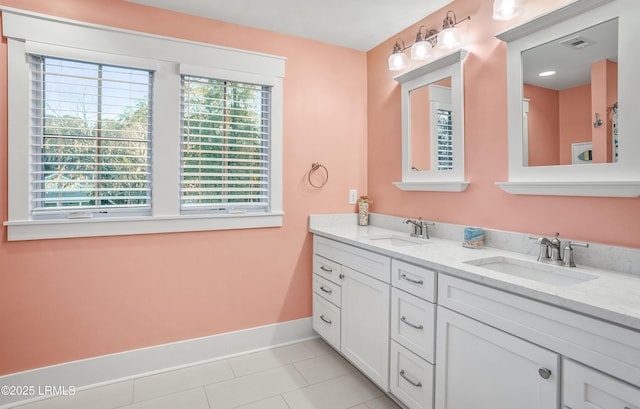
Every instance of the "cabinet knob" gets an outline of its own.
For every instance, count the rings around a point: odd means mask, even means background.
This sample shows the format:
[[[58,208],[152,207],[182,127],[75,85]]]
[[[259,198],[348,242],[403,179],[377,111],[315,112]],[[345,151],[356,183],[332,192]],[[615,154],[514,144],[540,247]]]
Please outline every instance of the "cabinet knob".
[[[344,274],[341,273],[340,275],[339,273],[339,277],[340,279],[344,279],[345,275],[344,277]]]
[[[539,368],[538,372],[540,376],[544,379],[549,379],[552,373],[548,368]]]

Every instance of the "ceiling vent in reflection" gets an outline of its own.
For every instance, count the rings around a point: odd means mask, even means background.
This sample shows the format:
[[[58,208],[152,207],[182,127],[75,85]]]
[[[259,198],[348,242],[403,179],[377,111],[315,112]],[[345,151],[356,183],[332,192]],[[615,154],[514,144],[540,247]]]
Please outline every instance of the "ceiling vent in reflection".
[[[578,35],[563,40],[559,42],[560,44],[570,48],[578,50],[583,49],[596,43],[595,42],[584,37],[579,35]]]

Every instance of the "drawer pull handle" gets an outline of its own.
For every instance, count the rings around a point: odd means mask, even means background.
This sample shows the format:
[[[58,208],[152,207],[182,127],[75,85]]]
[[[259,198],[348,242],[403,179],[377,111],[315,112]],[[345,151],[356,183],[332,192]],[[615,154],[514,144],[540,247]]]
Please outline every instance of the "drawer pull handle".
[[[323,265],[319,267],[321,268],[320,269],[326,272],[330,272],[329,273],[333,272],[333,269],[331,268],[326,267]]]
[[[332,290],[330,289],[325,288],[322,284],[320,287],[320,288],[322,291],[328,294],[332,294]]]
[[[411,327],[419,330],[423,330],[424,328],[422,324],[418,325],[412,323],[407,320],[405,316],[402,316],[400,319],[402,322]]]
[[[422,388],[422,383],[420,382],[416,382],[407,377],[404,370],[400,370],[399,374],[400,374],[401,377],[414,386],[420,388]]]
[[[325,318],[323,314],[322,316],[321,314],[320,319],[323,321],[328,324],[332,324],[332,321]]]
[[[411,278],[409,278],[406,274],[402,274],[401,273],[400,278],[405,280],[414,284],[422,285],[424,284],[423,280],[415,280]]]
[[[548,379],[551,377],[552,371],[547,368],[539,368],[539,370],[538,371],[540,376],[544,379]]]

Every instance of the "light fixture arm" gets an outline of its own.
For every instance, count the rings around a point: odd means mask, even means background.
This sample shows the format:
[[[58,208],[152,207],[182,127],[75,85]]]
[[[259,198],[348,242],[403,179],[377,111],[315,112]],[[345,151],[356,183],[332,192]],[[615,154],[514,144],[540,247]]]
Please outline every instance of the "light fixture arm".
[[[393,54],[403,52],[407,49],[403,40],[401,39],[397,39],[394,45],[393,52]],[[402,42],[402,46],[401,47],[400,42]]]
[[[452,28],[465,21],[471,20],[471,16],[467,16],[467,17],[459,21],[457,19],[454,11],[453,10],[449,10],[443,20],[443,29],[450,28]]]

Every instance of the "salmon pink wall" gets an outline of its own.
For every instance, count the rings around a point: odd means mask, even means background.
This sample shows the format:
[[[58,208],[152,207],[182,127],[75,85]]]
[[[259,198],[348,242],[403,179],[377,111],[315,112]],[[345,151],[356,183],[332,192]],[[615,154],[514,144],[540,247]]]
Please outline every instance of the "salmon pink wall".
[[[560,164],[572,164],[572,143],[588,142],[592,141],[593,122],[591,118],[591,86],[588,84],[567,89],[560,92],[560,141],[559,145],[560,153]]]
[[[563,236],[585,241],[640,248],[640,198],[600,198],[510,195],[495,185],[495,181],[506,181],[508,177],[507,124],[506,45],[494,37],[495,34],[563,3],[563,0],[526,0],[526,13],[516,21],[498,22],[492,20],[492,0],[456,0],[448,6],[392,37],[367,53],[368,67],[368,195],[374,201],[370,211],[400,216],[421,217],[431,220],[550,236],[556,230]],[[400,85],[392,79],[397,73],[388,72],[386,62],[397,37],[411,43],[421,23],[430,28],[440,28],[447,9],[454,10],[459,19],[470,15],[473,19],[460,25],[460,29],[467,34],[469,54],[464,61],[466,179],[472,183],[463,193],[425,192],[403,192],[391,184],[401,180],[401,142]]]
[[[307,216],[312,213],[354,212],[356,207],[348,205],[348,189],[355,188],[366,194],[366,53],[316,42],[146,7],[119,0],[2,0],[3,5],[94,23],[283,56],[287,58],[284,85],[284,224],[282,228],[15,242],[7,242],[3,227],[0,245],[0,375],[73,360],[311,316],[311,238],[307,230]],[[0,164],[7,164],[7,79],[6,42],[4,38],[0,46]],[[329,181],[323,189],[312,189],[307,182],[307,173],[314,161],[320,161],[330,172]],[[2,165],[0,171],[0,217],[7,219],[7,167]]]
[[[525,84],[523,88],[523,96],[531,101],[529,102],[528,123],[528,162],[529,166],[537,166],[556,165],[560,163],[559,153],[560,145],[560,121],[559,92],[554,90],[544,88]]]

